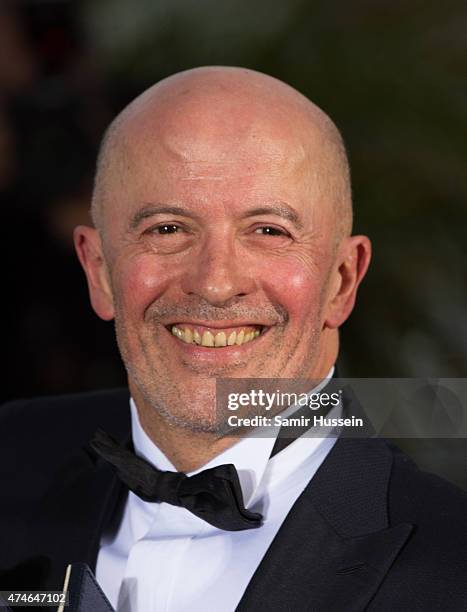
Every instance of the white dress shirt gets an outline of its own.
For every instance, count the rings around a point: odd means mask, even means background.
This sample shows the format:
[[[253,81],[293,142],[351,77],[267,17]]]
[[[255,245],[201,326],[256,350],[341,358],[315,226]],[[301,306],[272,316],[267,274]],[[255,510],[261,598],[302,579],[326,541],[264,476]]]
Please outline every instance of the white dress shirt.
[[[233,463],[238,471],[245,507],[263,515],[263,524],[259,528],[234,532],[217,529],[183,508],[164,503],[146,503],[130,491],[119,528],[111,538],[102,541],[97,561],[96,578],[114,608],[120,612],[179,612],[189,610],[193,612],[233,612],[240,601],[247,586],[288,513],[335,443],[336,436],[318,437],[302,436],[270,459],[275,437],[246,437],[191,474],[225,463]],[[131,402],[132,436],[136,453],[161,470],[176,471],[175,467],[148,437],[141,426],[133,399]],[[333,368],[327,377],[332,377]]]

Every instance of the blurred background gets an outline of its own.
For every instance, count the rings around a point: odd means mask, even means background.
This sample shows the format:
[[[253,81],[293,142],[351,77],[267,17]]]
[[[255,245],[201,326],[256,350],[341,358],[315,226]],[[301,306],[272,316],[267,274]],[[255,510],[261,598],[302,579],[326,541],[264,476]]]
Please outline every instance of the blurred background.
[[[345,375],[357,377],[465,377],[467,368],[467,175],[467,4],[463,1],[373,0],[254,0],[98,0],[90,1],[2,0],[0,6],[0,196],[3,224],[2,235],[6,346],[2,399],[94,389],[125,384],[125,375],[116,349],[112,324],[100,321],[90,310],[84,278],[72,249],[71,233],[74,225],[87,221],[96,152],[102,133],[114,115],[147,86],[177,71],[204,64],[240,65],[269,73],[291,84],[326,110],[340,127],[348,147],[352,171],[357,231],[371,235],[375,249],[371,270],[360,291],[357,309],[343,328],[341,369]],[[467,487],[467,441],[405,441],[401,443],[423,465]]]

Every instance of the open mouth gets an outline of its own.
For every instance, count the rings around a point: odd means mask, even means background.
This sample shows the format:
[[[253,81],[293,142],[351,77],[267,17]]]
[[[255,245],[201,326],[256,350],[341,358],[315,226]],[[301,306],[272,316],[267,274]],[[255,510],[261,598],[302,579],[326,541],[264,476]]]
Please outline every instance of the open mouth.
[[[249,325],[227,328],[217,329],[180,323],[175,325],[168,326],[169,331],[180,340],[188,344],[193,344],[205,347],[214,348],[218,348],[237,345],[238,346],[251,342],[267,330],[267,327],[260,325]]]

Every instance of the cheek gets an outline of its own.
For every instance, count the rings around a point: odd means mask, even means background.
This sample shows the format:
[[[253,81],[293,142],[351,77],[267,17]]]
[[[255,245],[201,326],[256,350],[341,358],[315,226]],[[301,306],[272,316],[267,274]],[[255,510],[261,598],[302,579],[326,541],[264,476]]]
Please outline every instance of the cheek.
[[[267,267],[266,272],[263,276],[263,286],[269,297],[280,304],[287,310],[290,322],[302,322],[306,320],[313,321],[320,313],[323,279],[320,270],[300,260],[284,258]]]
[[[114,288],[117,304],[127,313],[140,314],[146,310],[146,308],[164,292],[171,276],[170,269],[168,266],[161,266],[154,262],[154,257],[144,255],[132,258],[126,258],[114,268],[113,280]]]

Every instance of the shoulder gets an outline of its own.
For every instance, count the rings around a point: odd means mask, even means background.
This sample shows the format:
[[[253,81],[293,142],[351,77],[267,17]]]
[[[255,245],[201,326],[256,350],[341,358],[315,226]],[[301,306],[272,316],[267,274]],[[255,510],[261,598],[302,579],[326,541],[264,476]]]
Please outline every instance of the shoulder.
[[[123,388],[95,392],[34,398],[9,402],[0,407],[0,460],[3,491],[10,491],[12,498],[16,489],[21,490],[26,487],[32,496],[35,489],[40,491],[61,463],[71,454],[86,445],[96,429],[103,428],[121,439],[130,432],[129,390]]]
[[[434,474],[420,470],[413,460],[403,453],[397,446],[390,442],[382,441],[393,457],[393,463],[389,485],[389,514],[392,522],[402,522],[416,519],[419,524],[433,527],[434,525],[445,526],[448,530],[460,522],[463,526],[467,535],[467,492]]]
[[[408,523],[413,524],[413,532],[406,548],[402,553],[398,566],[405,574],[410,575],[415,582],[420,581],[423,573],[432,577],[433,584],[440,584],[446,581],[449,584],[465,584],[465,575],[467,571],[467,493],[439,476],[420,470],[414,462],[393,445],[389,445],[393,458],[393,467],[389,484],[389,519],[391,524]]]
[[[91,432],[97,427],[110,427],[115,434],[122,432],[129,426],[129,391],[125,388],[114,389],[74,394],[42,397],[12,401],[0,406],[0,434],[2,441],[8,441],[15,437],[36,439],[40,437],[42,442],[48,439],[52,439],[56,442],[63,436],[70,436],[77,440]]]

